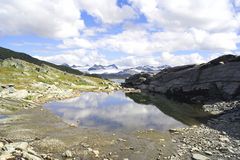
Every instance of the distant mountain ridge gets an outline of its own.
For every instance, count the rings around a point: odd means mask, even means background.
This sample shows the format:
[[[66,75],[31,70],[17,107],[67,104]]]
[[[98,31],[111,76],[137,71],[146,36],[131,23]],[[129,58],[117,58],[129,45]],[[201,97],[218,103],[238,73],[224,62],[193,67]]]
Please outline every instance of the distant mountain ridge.
[[[120,68],[116,65],[114,64],[103,66],[105,65],[97,65],[95,64],[91,67],[88,66],[90,65],[81,66],[73,65],[72,67],[75,69],[77,69],[83,72],[86,72],[92,74],[96,74],[103,78],[126,78],[132,75],[140,73],[157,73],[164,69],[171,67],[167,65],[160,66],[154,67],[156,66],[146,65],[134,67],[124,68]]]
[[[99,70],[113,69],[118,69],[118,68],[115,64],[107,65],[109,66],[98,65],[94,64],[93,66],[88,69],[88,71]]]
[[[40,66],[43,65],[51,66],[52,67],[68,73],[79,75],[83,75],[83,72],[80,71],[64,65],[56,65],[52,63],[40,60],[24,53],[18,52],[16,52],[12,50],[1,47],[0,48],[0,59],[4,60],[9,58],[13,58],[23,60],[27,62],[35,64]]]

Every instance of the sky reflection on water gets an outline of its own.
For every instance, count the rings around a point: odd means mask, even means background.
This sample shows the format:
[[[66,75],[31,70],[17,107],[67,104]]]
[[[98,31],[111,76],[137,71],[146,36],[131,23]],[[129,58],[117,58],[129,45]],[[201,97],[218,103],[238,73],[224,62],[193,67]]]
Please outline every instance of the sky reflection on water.
[[[80,127],[90,127],[101,129],[108,131],[121,130],[126,131],[148,129],[155,129],[163,131],[172,128],[180,127],[184,126],[182,123],[167,115],[163,113],[154,105],[150,105],[138,104],[128,97],[122,92],[105,93],[101,93],[85,92],[79,97],[71,99],[55,102],[48,103],[44,106],[50,110],[54,113],[63,118],[63,120],[67,122],[76,124]]]

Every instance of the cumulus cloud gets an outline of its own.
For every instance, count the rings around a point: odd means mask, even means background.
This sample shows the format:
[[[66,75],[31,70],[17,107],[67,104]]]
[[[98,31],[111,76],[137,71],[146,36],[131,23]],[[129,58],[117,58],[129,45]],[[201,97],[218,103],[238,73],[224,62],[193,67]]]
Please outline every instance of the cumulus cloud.
[[[240,7],[240,0],[236,0],[234,1],[235,5],[235,6]]]
[[[137,14],[135,12],[129,5],[124,5],[121,7],[118,6],[116,0],[103,0],[99,1],[89,0],[88,1],[82,0],[50,0],[46,1],[40,0],[20,0],[22,1],[14,0],[9,1],[7,0],[2,0],[0,3],[0,21],[2,22],[0,25],[0,35],[11,35],[32,34],[43,37],[58,38],[79,37],[79,31],[82,31],[87,34],[91,31],[93,35],[93,30],[85,28],[84,22],[81,18],[81,11],[85,11],[103,23],[110,24],[120,23],[127,19],[131,19],[135,18]]]
[[[77,1],[80,9],[83,10],[87,11],[89,14],[95,17],[99,20],[104,23],[111,24],[120,23],[128,19],[133,19],[136,17],[136,13],[135,12],[131,7],[127,5],[122,5],[124,6],[120,7],[117,5],[117,0],[100,0],[102,1],[96,0],[79,0]]]
[[[130,2],[146,16],[149,22],[154,23],[168,30],[183,31],[189,27],[194,28],[202,29],[208,31],[235,31],[239,27],[239,23],[235,17],[235,15],[233,11],[233,7],[229,0],[217,0],[219,1],[211,0],[194,0],[196,1],[188,0],[183,0],[179,1],[173,0],[151,0],[147,1],[143,0],[130,0]]]
[[[215,52],[217,51],[221,51],[223,52],[237,49],[236,43],[239,41],[239,37],[234,32],[224,33],[210,33],[206,31],[192,28],[187,32],[175,32],[171,31],[159,32],[150,33],[145,30],[126,30],[118,34],[105,36],[96,40],[92,41],[88,39],[76,38],[64,40],[62,45],[59,46],[62,48],[72,48],[76,47],[94,49],[100,49],[102,48],[114,51],[118,51],[126,53],[132,55],[150,55],[154,53],[169,52],[173,52],[179,50],[210,50]]]
[[[34,56],[34,57],[57,64],[61,64],[66,63],[70,65],[85,65],[102,64],[107,64],[107,61],[105,57],[101,54],[96,51],[90,51],[82,49],[78,49],[74,50],[71,50],[62,52],[61,54],[50,56],[37,56],[39,55]]]
[[[175,66],[189,64],[199,64],[207,62],[215,58],[224,54],[224,53],[216,53],[212,54],[202,55],[200,53],[182,54],[177,54],[166,52],[164,52],[156,56],[155,55],[135,56],[136,55],[124,56],[122,57],[117,59],[109,60],[107,57],[100,53],[95,50],[77,49],[73,50],[64,51],[60,54],[59,54],[51,56],[34,56],[34,57],[47,61],[57,64],[61,64],[66,63],[70,65],[78,65],[82,66],[87,65],[101,64],[104,65],[115,64],[120,67],[123,68],[133,67],[145,65],[150,65],[157,66],[166,65]]]
[[[210,54],[204,56],[198,53],[184,54],[175,54],[167,52],[163,52],[158,56],[142,56],[138,57],[134,56],[128,56],[114,61],[114,63],[120,66],[127,67],[135,66],[148,65],[158,66],[165,65],[176,66],[188,64],[199,64],[207,62],[223,54],[218,53]]]
[[[86,48],[90,49],[93,48],[93,44],[89,41],[87,39],[81,38],[75,38],[77,37],[70,39],[64,39],[62,44],[61,44],[57,47],[62,48],[84,48],[88,49]]]
[[[123,32],[102,37],[96,40],[92,41],[88,39],[77,38],[65,40],[61,46],[61,47],[66,48],[76,47],[94,49],[100,49],[102,48],[114,51],[123,52],[132,55],[147,55],[155,53],[170,52],[181,50],[209,50],[213,52],[223,52],[237,50],[237,45],[240,41],[237,32],[239,28],[239,15],[233,11],[232,4],[227,0],[219,0],[217,3],[213,0],[196,0],[198,1],[185,0],[177,2],[172,0],[152,0],[148,1],[142,0],[129,0],[134,8],[139,11],[139,14],[145,14],[149,24],[143,27],[138,27],[137,24],[130,27],[126,27]],[[102,10],[107,10],[99,4],[96,4],[97,7],[90,7],[91,1],[87,2],[82,2],[80,3],[91,11],[94,8],[95,13],[106,13]],[[155,28],[156,32],[150,32],[148,27]],[[117,11],[108,10],[110,13],[117,13]],[[113,1],[111,5],[116,4]],[[105,17],[99,15],[97,17]],[[118,8],[117,6],[112,8]]]
[[[240,0],[193,0],[183,0],[179,1],[173,0],[128,0],[129,4],[117,5],[117,0],[50,0],[46,1],[40,0],[1,0],[0,3],[0,36],[5,35],[34,35],[51,38],[57,38],[61,42],[54,47],[60,52],[57,56],[40,57],[39,58],[60,64],[64,63],[85,65],[94,63],[105,64],[114,62],[120,65],[125,66],[146,64],[159,65],[165,64],[176,65],[205,62],[219,53],[237,52],[239,49],[237,45],[240,41],[239,31],[240,27],[240,15],[237,8],[240,4]],[[84,18],[80,16],[83,11],[92,16],[97,23],[93,27],[89,27],[84,24]],[[110,54],[116,52],[123,54],[116,60],[108,60],[104,53],[99,53],[103,50]],[[138,18],[144,14],[146,21],[140,23]],[[197,50],[206,51],[213,54],[204,55]],[[178,51],[189,51],[185,54],[177,55]],[[25,42],[25,46],[31,44]],[[188,52],[192,50],[197,53]],[[63,52],[61,50],[68,50]]]
[[[0,35],[12,35],[29,34],[33,34],[44,37],[57,38],[61,38],[77,36],[79,35],[79,30],[84,28],[84,22],[80,18],[80,14],[79,10],[76,6],[75,2],[72,0],[50,0],[46,1],[40,0],[10,0],[12,1],[5,0],[1,0],[0,3]]]

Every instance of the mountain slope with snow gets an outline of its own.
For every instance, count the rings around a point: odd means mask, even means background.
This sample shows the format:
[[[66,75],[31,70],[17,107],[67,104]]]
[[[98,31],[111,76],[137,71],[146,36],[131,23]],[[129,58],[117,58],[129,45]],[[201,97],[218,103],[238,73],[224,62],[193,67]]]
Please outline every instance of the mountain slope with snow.
[[[117,66],[114,64],[105,66],[103,65],[96,65],[96,64],[91,67],[89,65],[83,66],[79,66],[73,65],[72,68],[77,69],[83,72],[86,72],[92,74],[97,74],[102,77],[105,78],[126,78],[132,75],[140,73],[153,73],[153,74],[157,73],[166,68],[167,68],[171,67],[166,65],[160,66],[156,66],[158,67],[147,65],[134,67],[126,68],[121,68]]]

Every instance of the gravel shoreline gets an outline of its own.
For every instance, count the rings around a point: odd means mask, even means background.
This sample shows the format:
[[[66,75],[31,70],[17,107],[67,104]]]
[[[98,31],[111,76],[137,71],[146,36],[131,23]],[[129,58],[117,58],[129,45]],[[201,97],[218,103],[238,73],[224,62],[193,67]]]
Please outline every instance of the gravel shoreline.
[[[176,144],[177,148],[177,154],[171,159],[191,159],[202,160],[206,159],[221,160],[229,159],[234,160],[240,160],[240,111],[239,102],[224,102],[218,103],[218,105],[215,104],[207,106],[209,107],[213,106],[215,112],[218,106],[218,112],[222,114],[208,120],[206,124],[203,124],[199,126],[195,126],[171,131],[172,137],[172,141]],[[227,110],[222,110],[223,108],[227,108]]]

